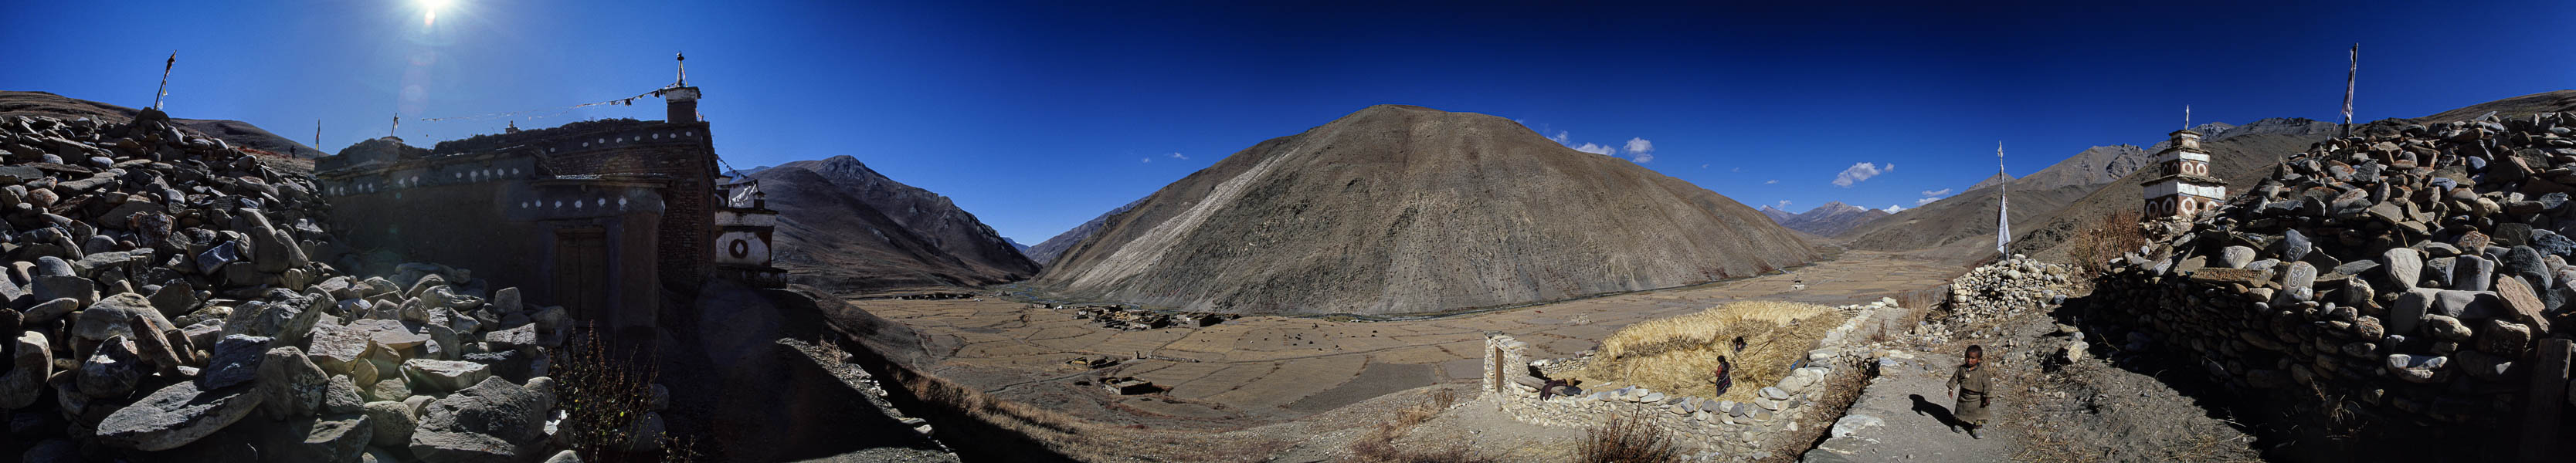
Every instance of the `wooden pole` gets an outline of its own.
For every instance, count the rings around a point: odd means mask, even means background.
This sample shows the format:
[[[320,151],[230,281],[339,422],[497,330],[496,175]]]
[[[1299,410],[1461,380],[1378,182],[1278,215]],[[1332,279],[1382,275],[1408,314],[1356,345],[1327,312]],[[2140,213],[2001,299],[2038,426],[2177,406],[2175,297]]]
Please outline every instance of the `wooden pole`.
[[[2562,338],[2542,339],[2534,355],[2530,391],[2525,401],[2526,413],[2522,427],[2520,462],[2548,462],[2565,461],[2566,456],[2558,454],[2558,438],[2562,433],[2559,425],[2562,409],[2569,399],[2565,391],[2569,384],[2571,355],[2576,355],[2576,341]]]

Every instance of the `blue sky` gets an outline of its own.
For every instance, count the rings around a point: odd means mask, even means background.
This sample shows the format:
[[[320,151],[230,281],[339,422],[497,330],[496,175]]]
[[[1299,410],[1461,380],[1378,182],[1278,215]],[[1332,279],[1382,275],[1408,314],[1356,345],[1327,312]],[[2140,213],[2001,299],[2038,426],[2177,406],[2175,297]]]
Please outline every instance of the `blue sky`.
[[[523,128],[601,117],[661,118],[659,101],[558,112],[554,108],[635,95],[672,81],[672,53],[686,52],[722,157],[737,168],[849,154],[897,180],[947,195],[1008,237],[1031,245],[1264,139],[1296,133],[1372,104],[1399,103],[1511,117],[1573,146],[1600,145],[1625,158],[1632,139],[1651,143],[1649,167],[1756,206],[1787,202],[1793,211],[1836,200],[1873,207],[1912,206],[1929,192],[1959,189],[1991,173],[1993,144],[2005,142],[2014,174],[2027,174],[2092,145],[2153,143],[2180,124],[2180,107],[2192,104],[2196,121],[2244,122],[2265,117],[2337,118],[2349,45],[2363,43],[2357,119],[2413,117],[2498,98],[2576,87],[2576,42],[2563,26],[2576,18],[2576,2],[2159,2],[2130,5],[1921,2],[1769,2],[1681,7],[1599,2],[1183,2],[611,2],[456,0],[430,23],[416,1],[12,2],[0,6],[0,89],[45,91],[129,106],[146,106],[165,54],[181,53],[167,106],[177,117],[239,119],[305,141],[321,121],[324,150],[384,134],[391,114],[403,113],[402,136],[417,145],[499,130],[510,118],[422,123],[427,118],[524,111]],[[1840,187],[1836,177],[1863,162],[1882,172]]]

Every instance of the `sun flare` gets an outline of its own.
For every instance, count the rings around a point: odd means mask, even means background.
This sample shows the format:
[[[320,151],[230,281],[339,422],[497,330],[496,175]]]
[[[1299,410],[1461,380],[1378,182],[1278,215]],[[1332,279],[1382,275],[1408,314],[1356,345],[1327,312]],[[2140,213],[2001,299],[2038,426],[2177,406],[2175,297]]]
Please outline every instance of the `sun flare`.
[[[423,11],[423,23],[424,27],[432,26],[436,21],[437,17],[440,12],[449,8],[454,4],[454,0],[415,0],[416,5]]]

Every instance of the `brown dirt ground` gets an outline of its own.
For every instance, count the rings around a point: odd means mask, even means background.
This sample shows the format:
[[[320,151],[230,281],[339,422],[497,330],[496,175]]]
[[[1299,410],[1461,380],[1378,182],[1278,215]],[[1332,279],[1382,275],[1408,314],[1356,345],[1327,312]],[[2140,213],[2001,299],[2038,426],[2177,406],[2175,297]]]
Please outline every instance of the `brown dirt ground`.
[[[927,301],[880,299],[850,300],[853,305],[919,330],[936,364],[925,367],[933,374],[1012,400],[1047,407],[1091,421],[1162,428],[1229,430],[1293,420],[1393,392],[1440,384],[1463,384],[1477,380],[1485,332],[1502,332],[1534,344],[1536,358],[1562,357],[1593,349],[1612,332],[1631,323],[1702,310],[1735,300],[1787,300],[1831,305],[1870,300],[1908,289],[1936,285],[1958,271],[1929,261],[1869,253],[1849,253],[1834,261],[1777,274],[1676,289],[1632,293],[1507,310],[1420,320],[1370,322],[1265,316],[1246,317],[1210,327],[1130,331],[1104,329],[1073,317],[1072,311],[998,299]],[[1158,394],[1120,397],[1081,382],[1132,375],[1168,389]],[[1068,359],[1102,356],[1120,357],[1120,364],[1096,370],[1067,364]],[[1810,286],[1792,291],[1790,281],[1802,279]]]

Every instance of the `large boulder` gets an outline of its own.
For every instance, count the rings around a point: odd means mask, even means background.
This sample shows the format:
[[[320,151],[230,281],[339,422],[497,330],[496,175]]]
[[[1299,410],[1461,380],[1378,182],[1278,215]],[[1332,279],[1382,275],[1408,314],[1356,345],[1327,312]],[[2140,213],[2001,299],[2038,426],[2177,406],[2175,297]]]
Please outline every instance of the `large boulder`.
[[[313,416],[321,406],[331,387],[330,376],[307,358],[299,347],[285,346],[268,350],[258,367],[259,392],[265,396],[261,408],[264,416],[274,420],[280,420]]]
[[[420,359],[413,359],[405,362],[401,367],[406,378],[416,390],[441,392],[462,390],[479,383],[492,376],[489,366],[475,362]]]
[[[196,441],[247,416],[256,409],[261,400],[254,387],[243,385],[213,390],[201,390],[196,381],[181,381],[154,392],[140,401],[113,412],[100,422],[95,431],[96,441],[109,446],[147,451],[169,450]]]
[[[371,415],[354,413],[338,415],[294,418],[282,424],[261,426],[262,440],[270,451],[263,454],[263,461],[275,462],[318,463],[351,462],[358,461],[371,440],[376,428],[372,423]]]
[[[140,337],[132,328],[134,319],[139,318],[154,330],[153,336],[161,336],[160,332],[176,329],[145,297],[131,293],[124,293],[99,300],[81,312],[71,332],[74,338],[99,342],[113,336]]]
[[[75,373],[75,383],[80,393],[92,398],[122,398],[135,390],[143,373],[140,356],[134,350],[133,343],[120,336],[112,336],[100,345],[90,357],[79,366]]]
[[[412,408],[399,401],[377,401],[364,404],[363,411],[375,428],[371,441],[373,446],[399,448],[408,444],[418,423],[418,417]]]
[[[270,338],[235,334],[226,336],[217,342],[197,380],[203,388],[210,390],[224,388],[258,379],[261,365],[267,357],[272,343]]]
[[[41,398],[46,381],[53,375],[50,346],[47,338],[42,332],[26,331],[10,341],[16,344],[11,350],[10,369],[0,375],[0,410],[12,410],[28,407]]]
[[[520,460],[541,449],[544,420],[553,402],[552,395],[498,379],[487,379],[429,404],[408,446],[415,456],[426,463],[454,463]]]

